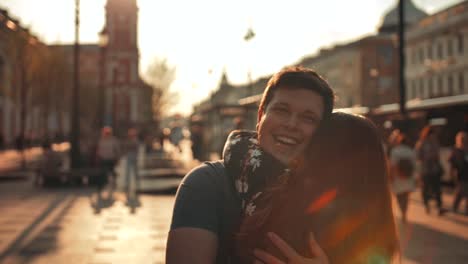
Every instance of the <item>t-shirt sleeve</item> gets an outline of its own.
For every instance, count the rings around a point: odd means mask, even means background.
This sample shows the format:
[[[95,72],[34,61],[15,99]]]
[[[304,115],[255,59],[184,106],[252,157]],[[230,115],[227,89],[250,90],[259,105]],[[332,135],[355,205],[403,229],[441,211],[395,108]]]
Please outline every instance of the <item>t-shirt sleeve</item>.
[[[174,207],[171,225],[171,230],[181,227],[191,227],[205,229],[213,232],[219,234],[220,216],[218,203],[222,200],[222,191],[217,178],[222,176],[216,175],[216,171],[207,164],[202,164],[187,174],[182,181],[177,192]]]

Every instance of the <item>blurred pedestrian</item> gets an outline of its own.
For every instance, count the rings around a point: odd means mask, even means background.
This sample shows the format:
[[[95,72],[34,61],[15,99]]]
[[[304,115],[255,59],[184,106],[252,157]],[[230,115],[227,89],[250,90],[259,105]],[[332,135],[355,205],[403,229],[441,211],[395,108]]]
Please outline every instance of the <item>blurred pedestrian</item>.
[[[198,124],[193,124],[195,125],[192,125],[190,133],[191,145],[192,154],[193,158],[199,161],[203,160],[202,159],[202,149],[203,141],[202,126]]]
[[[106,126],[102,128],[100,137],[97,144],[96,156],[99,166],[103,169],[104,173],[103,175],[105,178],[101,184],[102,184],[101,188],[98,187],[99,194],[100,194],[102,187],[108,182],[105,180],[109,179],[111,184],[112,190],[116,188],[116,176],[115,167],[118,161],[120,154],[120,148],[119,143],[117,139],[113,134],[111,127]]]
[[[160,131],[158,137],[160,148],[161,151],[165,151],[164,150],[165,141],[169,138],[170,133],[170,129],[168,128],[162,128],[164,129],[160,129]]]
[[[407,221],[407,215],[409,194],[417,188],[416,181],[414,174],[416,165],[416,156],[413,149],[409,145],[408,139],[404,133],[399,133],[395,140],[395,144],[391,150],[389,159],[390,163],[390,177],[392,185],[392,190],[396,196],[399,207],[402,216],[402,220],[405,224]]]
[[[181,140],[184,138],[182,126],[178,125],[180,124],[175,124],[171,129],[169,138],[174,147],[180,152],[182,152],[182,149],[180,145]]]
[[[42,150],[43,152],[40,161],[38,177],[36,179],[36,184],[39,185],[43,184],[45,185],[51,183],[51,182],[60,183],[64,182],[66,179],[61,176],[60,169],[63,162],[61,156],[57,152],[53,150],[49,141],[44,141],[42,144]]]
[[[128,203],[132,197],[131,188],[132,178],[134,183],[134,192],[136,200],[138,200],[136,195],[140,186],[139,184],[138,165],[137,167],[138,161],[138,155],[140,143],[137,130],[134,128],[130,128],[127,133],[127,139],[123,142],[122,146],[125,157],[126,164],[125,169],[125,186],[127,198]]]
[[[450,173],[455,181],[455,198],[453,204],[453,211],[457,212],[459,206],[462,199],[465,199],[465,214],[468,215],[468,133],[464,131],[461,131],[456,134],[455,145],[452,151],[449,159],[450,167]]]
[[[416,144],[415,148],[420,170],[420,178],[422,182],[422,196],[426,211],[429,215],[430,211],[429,200],[432,198],[436,199],[439,216],[446,212],[445,211],[442,206],[441,179],[444,171],[440,161],[440,147],[436,132],[433,126],[428,125],[422,129],[419,139]]]
[[[390,153],[392,149],[397,143],[398,136],[399,136],[401,132],[400,129],[396,129],[398,128],[394,129],[393,129],[389,136],[388,136],[386,144],[386,149],[387,156],[390,156]]]

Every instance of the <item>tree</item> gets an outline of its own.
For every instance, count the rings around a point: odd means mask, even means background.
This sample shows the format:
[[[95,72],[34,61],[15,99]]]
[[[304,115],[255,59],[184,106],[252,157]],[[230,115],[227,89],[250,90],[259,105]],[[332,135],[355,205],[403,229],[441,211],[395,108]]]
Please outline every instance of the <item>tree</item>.
[[[178,94],[169,90],[175,78],[176,68],[172,67],[168,64],[166,59],[155,58],[151,64],[147,67],[145,79],[151,87],[152,86],[154,92],[153,95],[152,101],[153,117],[155,121],[160,120],[163,115],[169,110],[170,106],[177,102],[178,98]]]
[[[48,85],[47,92],[49,95],[49,99],[50,104],[47,108],[50,112],[46,113],[49,115],[51,111],[55,113],[56,123],[57,124],[61,133],[64,126],[63,121],[64,115],[69,111],[70,99],[69,92],[72,81],[72,70],[67,61],[65,53],[63,50],[52,49],[49,47],[50,50],[47,64],[50,66],[47,73],[48,77]]]
[[[21,167],[25,169],[26,162],[23,149],[24,145],[26,122],[26,117],[28,109],[28,98],[30,94],[33,81],[38,77],[36,70],[40,59],[40,52],[38,52],[42,45],[35,37],[30,34],[29,30],[16,26],[6,31],[5,46],[13,63],[14,67],[16,87],[17,93],[13,93],[11,98],[19,104],[20,119],[19,130],[17,137],[17,147],[21,150],[22,156],[21,163]]]

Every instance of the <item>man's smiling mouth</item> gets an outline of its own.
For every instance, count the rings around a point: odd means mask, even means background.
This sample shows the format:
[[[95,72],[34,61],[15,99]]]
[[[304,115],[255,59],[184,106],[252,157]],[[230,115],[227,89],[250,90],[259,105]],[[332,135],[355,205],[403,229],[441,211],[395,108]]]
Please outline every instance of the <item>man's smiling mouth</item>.
[[[274,136],[275,141],[280,144],[290,146],[294,146],[300,143],[299,142],[297,139],[291,137],[283,136]]]

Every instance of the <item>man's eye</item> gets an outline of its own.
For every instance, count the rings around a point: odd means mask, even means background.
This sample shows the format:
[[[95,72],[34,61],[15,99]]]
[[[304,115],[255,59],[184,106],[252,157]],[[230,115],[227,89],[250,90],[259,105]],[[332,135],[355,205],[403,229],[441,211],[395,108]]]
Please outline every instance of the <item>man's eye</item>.
[[[273,110],[278,113],[288,113],[288,110],[286,108],[280,107],[276,107],[278,108],[274,108]]]
[[[310,123],[314,123],[314,124],[318,122],[317,118],[316,118],[312,116],[303,116],[302,118],[305,122]]]

